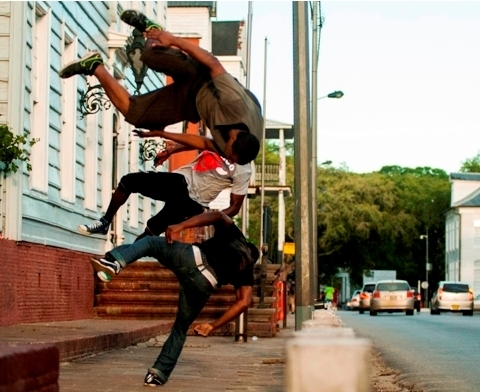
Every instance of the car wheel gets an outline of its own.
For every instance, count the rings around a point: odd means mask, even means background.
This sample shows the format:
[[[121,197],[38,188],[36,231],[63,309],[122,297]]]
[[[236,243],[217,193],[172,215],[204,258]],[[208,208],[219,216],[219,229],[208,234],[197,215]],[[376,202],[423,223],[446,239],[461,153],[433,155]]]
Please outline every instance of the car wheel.
[[[364,310],[362,309],[360,309],[359,312],[359,314],[364,314]]]
[[[407,310],[406,312],[406,316],[412,316],[414,315],[414,311],[413,309],[411,310]]]
[[[466,311],[462,312],[463,314],[463,316],[473,316],[473,312],[471,309],[470,311]]]
[[[377,316],[377,311],[371,310],[370,311],[370,316]]]

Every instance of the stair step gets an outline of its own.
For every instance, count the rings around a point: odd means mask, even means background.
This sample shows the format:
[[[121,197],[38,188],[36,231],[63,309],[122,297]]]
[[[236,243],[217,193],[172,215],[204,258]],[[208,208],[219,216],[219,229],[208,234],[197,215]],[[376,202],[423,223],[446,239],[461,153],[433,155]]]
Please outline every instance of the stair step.
[[[143,292],[127,291],[122,291],[120,292],[106,292],[95,296],[99,304],[109,303],[112,304],[118,304],[135,302],[141,304],[145,302],[152,302],[157,303],[161,302],[166,303],[171,303],[177,306],[178,300],[178,291],[173,293],[163,293],[148,291]],[[233,294],[211,296],[207,304],[233,304],[235,301],[235,296]]]

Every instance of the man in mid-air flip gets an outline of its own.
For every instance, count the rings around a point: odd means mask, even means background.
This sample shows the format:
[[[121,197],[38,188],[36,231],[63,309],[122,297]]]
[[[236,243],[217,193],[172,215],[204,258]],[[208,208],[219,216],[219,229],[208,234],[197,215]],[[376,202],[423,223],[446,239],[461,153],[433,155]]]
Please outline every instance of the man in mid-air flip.
[[[126,120],[137,127],[152,130],[163,130],[166,126],[183,121],[195,123],[201,119],[211,132],[213,140],[203,137],[204,148],[217,152],[232,162],[245,164],[253,160],[258,154],[263,127],[263,120],[259,103],[255,96],[228,73],[215,56],[187,40],[173,35],[138,11],[128,10],[121,14],[121,20],[143,32],[147,40],[141,56],[142,61],[152,70],[172,76],[174,83],[142,95],[132,95],[106,70],[100,52],[89,52],[84,57],[68,64],[61,69],[60,76],[66,78],[79,74],[96,76],[114,106],[124,115]],[[165,133],[162,135],[185,145],[185,134]]]

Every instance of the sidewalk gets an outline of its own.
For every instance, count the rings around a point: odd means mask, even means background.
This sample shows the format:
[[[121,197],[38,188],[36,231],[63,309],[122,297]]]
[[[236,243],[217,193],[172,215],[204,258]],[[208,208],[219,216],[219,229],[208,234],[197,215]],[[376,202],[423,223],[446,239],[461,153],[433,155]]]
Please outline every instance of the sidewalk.
[[[172,323],[159,321],[123,320],[105,320],[93,319],[77,321],[19,325],[8,327],[0,327],[0,344],[53,343],[59,348],[61,361],[59,383],[61,392],[110,391],[122,392],[145,391],[143,380],[147,369],[154,363]],[[162,387],[162,391],[193,391],[198,392],[209,391],[262,391],[279,392],[284,390],[285,364],[285,345],[294,330],[294,315],[288,315],[287,329],[281,328],[276,338],[249,338],[247,343],[236,343],[233,337],[207,337],[188,336],[184,349],[178,363],[167,384]],[[156,336],[157,341],[154,347],[144,344],[151,336]]]

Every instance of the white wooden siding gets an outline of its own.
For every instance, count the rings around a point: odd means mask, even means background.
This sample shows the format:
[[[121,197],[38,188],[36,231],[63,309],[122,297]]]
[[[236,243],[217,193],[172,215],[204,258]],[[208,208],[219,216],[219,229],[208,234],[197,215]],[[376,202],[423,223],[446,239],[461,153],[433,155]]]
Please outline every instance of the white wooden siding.
[[[10,52],[10,22],[11,2],[7,1],[0,2],[0,115],[5,116],[7,112],[8,92],[9,50]],[[4,122],[5,117],[1,118]]]
[[[245,86],[246,80],[245,70],[243,60],[240,56],[218,56],[219,61],[221,62],[224,67],[226,71],[236,78],[241,84]]]
[[[212,45],[212,38],[210,17],[208,8],[204,7],[167,7],[167,30],[173,33],[180,33],[184,34],[189,33],[193,33],[201,35],[200,43],[200,47],[209,51],[211,51]]]
[[[119,12],[126,8],[144,9],[164,23],[166,2],[122,2],[122,6],[117,2],[24,2],[23,7],[28,8],[27,15],[10,22],[15,26],[24,26],[25,40],[23,44],[15,46],[25,51],[24,61],[15,71],[22,74],[21,83],[24,83],[24,93],[18,94],[24,106],[23,125],[25,131],[40,140],[32,149],[33,172],[23,171],[20,192],[24,200],[15,199],[20,214],[11,213],[11,216],[21,217],[21,231],[15,239],[36,242],[94,253],[100,253],[110,246],[109,238],[87,237],[77,233],[77,226],[97,218],[105,211],[111,196],[111,167],[112,151],[110,139],[113,133],[111,126],[107,131],[103,126],[110,123],[115,109],[104,111],[93,117],[81,118],[77,108],[80,93],[86,90],[86,78],[80,75],[64,81],[59,78],[58,72],[69,56],[73,58],[82,57],[87,50],[95,49],[100,51],[108,63],[112,54],[112,64],[118,69],[125,70],[125,65],[107,46],[109,30],[129,32],[133,29],[118,20]],[[2,24],[0,19],[0,114],[7,113],[6,84],[13,74],[8,64],[11,38],[8,34],[8,24]],[[36,72],[34,57],[35,12],[41,5],[49,20],[45,34],[41,34],[43,51],[37,53],[45,72]],[[162,75],[149,71],[142,93],[160,87],[164,84]],[[68,30],[70,39],[75,39],[76,48],[68,56],[64,56],[65,39],[63,34]],[[144,228],[137,221],[128,231],[130,243]],[[13,3],[0,1],[0,18],[8,12]],[[42,83],[33,83],[36,75],[42,75],[45,100],[37,94]],[[131,72],[127,72],[126,88],[133,93],[134,87]],[[126,125],[124,131],[128,135],[133,127]],[[126,166],[121,174],[126,174],[130,167],[128,160]],[[126,142],[122,148],[129,151],[129,146]],[[15,133],[21,133],[24,129],[16,129]],[[139,157],[136,150],[131,156]],[[69,114],[67,101],[71,106]],[[37,111],[39,104],[43,109]],[[44,117],[38,116],[39,111]]]

